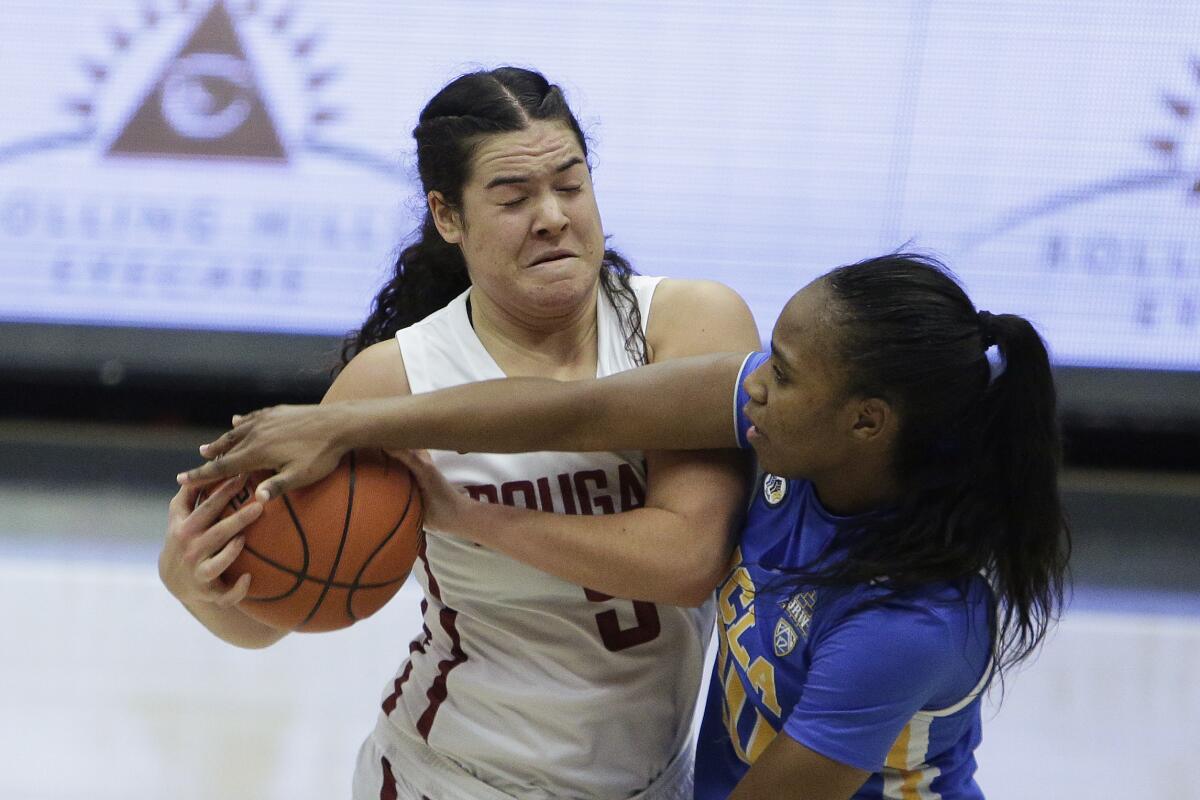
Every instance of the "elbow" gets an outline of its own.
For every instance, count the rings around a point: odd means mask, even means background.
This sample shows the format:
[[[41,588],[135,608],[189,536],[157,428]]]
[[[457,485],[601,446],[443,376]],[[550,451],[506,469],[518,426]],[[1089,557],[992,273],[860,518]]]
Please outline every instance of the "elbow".
[[[241,649],[254,650],[263,650],[277,643],[287,635],[286,632],[274,629],[269,629],[251,636],[243,637],[240,641],[232,642]]]
[[[715,574],[705,574],[702,579],[691,580],[688,586],[684,587],[679,604],[686,607],[699,607],[709,600],[713,598],[716,589],[724,576],[724,570]]]
[[[698,608],[713,597],[716,588],[724,576],[723,570],[718,573],[703,565],[693,563],[689,560],[683,563],[676,562],[671,572],[651,578],[659,585],[659,592],[632,592],[631,595],[651,602],[679,607]]]
[[[685,582],[680,587],[679,605],[689,607],[699,607],[712,598],[716,590],[727,574],[729,566],[728,553],[723,551],[718,554],[710,554],[695,558],[681,573],[686,575]]]
[[[692,589],[687,589],[680,597],[676,605],[688,608],[699,608],[706,602],[713,597],[713,590],[703,591],[703,592]]]
[[[230,642],[240,649],[249,650],[262,650],[274,645],[280,638],[258,639],[244,640]]]

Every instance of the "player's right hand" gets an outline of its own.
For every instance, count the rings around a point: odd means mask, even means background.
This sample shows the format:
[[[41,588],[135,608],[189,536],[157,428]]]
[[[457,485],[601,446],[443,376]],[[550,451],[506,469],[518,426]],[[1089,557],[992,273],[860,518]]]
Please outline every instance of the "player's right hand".
[[[169,507],[167,532],[159,559],[159,576],[166,588],[185,605],[205,603],[227,608],[241,601],[250,589],[250,574],[244,574],[232,585],[226,584],[220,577],[243,549],[244,539],[240,532],[262,514],[262,503],[251,502],[230,516],[220,520],[222,510],[245,483],[245,477],[239,476],[220,484],[200,505],[195,504],[201,489],[196,486],[184,486],[173,498]]]

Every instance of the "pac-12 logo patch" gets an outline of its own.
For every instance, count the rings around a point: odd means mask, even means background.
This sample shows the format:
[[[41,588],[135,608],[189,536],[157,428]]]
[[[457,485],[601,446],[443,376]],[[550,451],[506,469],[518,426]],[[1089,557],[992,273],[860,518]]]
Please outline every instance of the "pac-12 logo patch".
[[[778,506],[784,499],[786,495],[788,487],[786,479],[768,473],[764,475],[763,486],[763,496],[768,506],[773,507]]]
[[[798,640],[797,632],[787,620],[781,617],[778,621],[774,631],[773,641],[775,654],[779,657],[787,656],[794,648]]]
[[[787,615],[798,628],[800,636],[808,639],[813,613],[817,600],[817,594],[815,589],[798,593],[782,604],[783,609]]]

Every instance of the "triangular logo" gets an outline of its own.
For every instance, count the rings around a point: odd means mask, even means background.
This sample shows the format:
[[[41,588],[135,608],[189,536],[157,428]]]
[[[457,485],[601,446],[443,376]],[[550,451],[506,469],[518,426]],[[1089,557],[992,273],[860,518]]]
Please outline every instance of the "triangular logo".
[[[218,0],[191,34],[108,149],[107,155],[258,159],[284,162],[288,159],[275,124],[263,100],[252,68],[223,0]]]

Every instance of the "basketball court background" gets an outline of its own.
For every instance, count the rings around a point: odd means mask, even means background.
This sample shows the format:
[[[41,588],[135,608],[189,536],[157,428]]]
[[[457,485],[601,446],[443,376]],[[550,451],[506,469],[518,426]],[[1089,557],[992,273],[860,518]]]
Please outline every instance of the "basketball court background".
[[[334,2],[330,0],[5,0],[0,11],[0,361],[10,386],[63,386],[55,404],[70,404],[71,386],[238,386],[254,397],[286,385],[317,386],[337,335],[357,324],[415,217],[409,131],[426,99],[458,72],[509,62],[536,67],[564,86],[589,135],[605,230],[643,273],[719,279],[746,296],[765,335],[786,297],[826,268],[908,244],[945,255],[981,306],[1030,316],[1050,340],[1072,418],[1112,428],[1195,431],[1200,409],[1200,5],[1179,0],[817,2]],[[291,637],[267,651],[240,651],[211,638],[158,584],[155,564],[175,475],[214,432],[172,420],[169,409],[114,427],[89,421],[85,406],[60,422],[0,391],[0,798],[322,798],[346,796],[355,750],[373,722],[378,696],[418,626],[413,584],[377,616],[343,633]],[[1141,459],[1139,469],[1072,469],[1065,479],[1077,537],[1075,602],[1036,663],[1010,678],[979,749],[980,779],[990,798],[1192,797],[1194,748],[1200,736],[1200,476]]]

